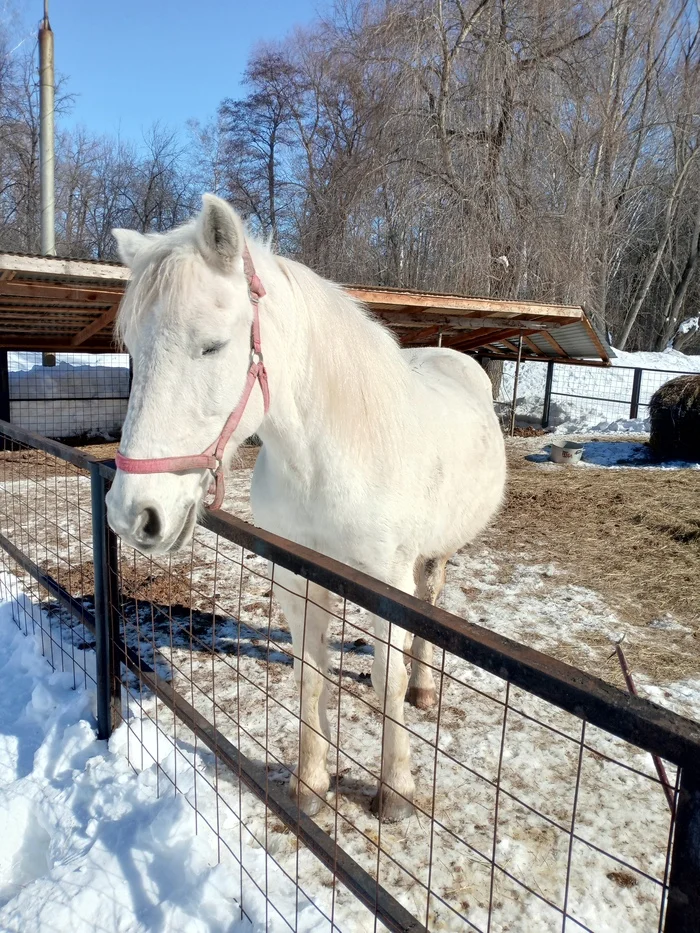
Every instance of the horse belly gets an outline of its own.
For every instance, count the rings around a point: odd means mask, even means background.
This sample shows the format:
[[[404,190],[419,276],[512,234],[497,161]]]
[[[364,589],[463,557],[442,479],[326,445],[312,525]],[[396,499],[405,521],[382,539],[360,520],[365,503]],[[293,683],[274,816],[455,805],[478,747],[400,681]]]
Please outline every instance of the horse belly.
[[[437,557],[454,552],[472,540],[488,525],[502,503],[506,474],[505,448],[502,433],[489,396],[486,400],[458,382],[451,374],[449,378],[440,373],[438,388],[426,405],[431,414],[425,422],[429,427],[423,439],[428,452],[426,494],[423,498],[425,508],[419,519],[422,529],[421,556]]]

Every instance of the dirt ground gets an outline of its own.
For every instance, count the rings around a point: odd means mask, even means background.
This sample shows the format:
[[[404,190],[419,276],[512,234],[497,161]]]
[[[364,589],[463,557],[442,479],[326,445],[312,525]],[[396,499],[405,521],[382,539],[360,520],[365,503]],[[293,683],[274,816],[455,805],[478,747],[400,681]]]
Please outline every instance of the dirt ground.
[[[700,607],[697,582],[700,577],[700,471],[587,468],[543,469],[526,457],[546,443],[546,439],[512,439],[508,445],[509,473],[505,506],[499,520],[492,525],[485,538],[488,543],[512,549],[515,541],[522,550],[559,563],[580,583],[616,599],[617,611],[645,624],[668,613],[687,623],[699,623]]]

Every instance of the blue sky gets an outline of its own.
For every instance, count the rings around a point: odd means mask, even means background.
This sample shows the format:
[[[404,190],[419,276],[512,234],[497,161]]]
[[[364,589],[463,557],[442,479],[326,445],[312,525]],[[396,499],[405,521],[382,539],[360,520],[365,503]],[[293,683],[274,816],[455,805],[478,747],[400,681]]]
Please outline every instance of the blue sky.
[[[71,115],[62,119],[63,126],[81,124],[94,132],[116,135],[136,141],[156,119],[172,127],[181,127],[189,117],[205,120],[213,115],[221,98],[240,94],[240,79],[250,52],[259,42],[280,39],[294,26],[309,23],[328,5],[322,0],[137,0],[50,0],[50,21],[55,34],[56,70],[67,78],[67,89],[76,96]],[[32,33],[43,13],[43,0],[0,0],[5,21],[13,13],[13,33],[21,37]]]

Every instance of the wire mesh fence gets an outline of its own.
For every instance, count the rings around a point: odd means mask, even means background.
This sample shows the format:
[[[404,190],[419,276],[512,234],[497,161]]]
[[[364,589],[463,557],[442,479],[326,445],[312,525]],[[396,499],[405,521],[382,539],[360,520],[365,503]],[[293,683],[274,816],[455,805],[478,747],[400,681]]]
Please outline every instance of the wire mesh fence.
[[[51,365],[44,364],[47,355],[36,353],[12,353],[7,378],[8,384],[10,421],[32,431],[54,438],[118,437],[126,413],[130,384],[128,355],[122,354],[61,353],[49,355]]]
[[[235,865],[238,878],[232,909],[269,930],[546,931],[689,931],[697,928],[699,904],[696,882],[685,882],[683,872],[695,857],[684,828],[700,816],[696,787],[700,744],[696,725],[399,592],[359,573],[219,512],[205,518],[187,552],[153,560],[119,544],[104,551],[120,587],[111,593],[112,644],[121,683],[112,700],[121,724],[111,740],[137,771],[151,771],[156,793],[178,792],[196,813],[198,832],[214,838],[220,860]],[[91,683],[95,598],[89,470],[108,480],[110,469],[64,462],[14,431],[2,457],[0,514],[6,589],[14,587],[18,624],[46,630],[47,660],[76,659],[77,683]],[[371,673],[376,655],[396,653],[401,663],[416,664],[408,632],[424,635],[438,646],[431,661],[421,653],[434,681],[436,704],[427,709],[392,708],[385,683]],[[406,728],[416,786],[411,816],[394,824],[378,820],[371,806],[378,785],[397,789],[386,759],[387,733]],[[294,646],[279,605],[293,600],[304,621],[304,643]],[[672,809],[654,768],[649,751],[664,758],[672,787]],[[296,766],[300,745],[317,750],[316,770]],[[82,623],[55,598],[61,589],[84,619]],[[315,630],[324,630],[323,647],[312,650]],[[35,572],[49,576],[49,599]],[[297,804],[316,811],[311,820]]]
[[[527,424],[585,433],[602,428],[614,422],[629,422],[628,429],[643,433],[648,430],[649,403],[654,392],[668,381],[688,373],[674,370],[656,370],[619,366],[609,367],[528,361],[521,364],[517,388],[514,383],[515,364],[506,361],[497,406],[504,423],[509,424],[515,395],[515,413],[518,424]]]
[[[10,545],[36,567],[64,582],[66,593],[92,594],[92,531],[90,475],[85,467],[56,457],[23,441],[0,436],[0,530],[5,545]],[[25,634],[34,633],[40,638],[43,653],[54,669],[72,674],[75,686],[96,685],[94,638],[91,628],[92,610],[91,597],[65,602],[48,600],[45,588],[19,564],[10,557],[6,549],[2,551],[3,567],[1,598],[12,599],[14,619]]]

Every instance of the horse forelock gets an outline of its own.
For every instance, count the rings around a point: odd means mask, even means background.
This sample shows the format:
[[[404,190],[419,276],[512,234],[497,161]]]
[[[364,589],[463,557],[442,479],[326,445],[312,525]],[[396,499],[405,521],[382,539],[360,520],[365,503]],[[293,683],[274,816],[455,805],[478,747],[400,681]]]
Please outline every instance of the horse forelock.
[[[195,290],[201,291],[206,281],[206,264],[197,244],[194,221],[165,234],[153,235],[146,247],[136,255],[132,269],[132,274],[114,324],[117,338],[124,344],[128,330],[139,325],[158,301],[165,302],[173,308],[186,306],[188,294]],[[173,295],[178,297],[176,302],[170,301]]]

